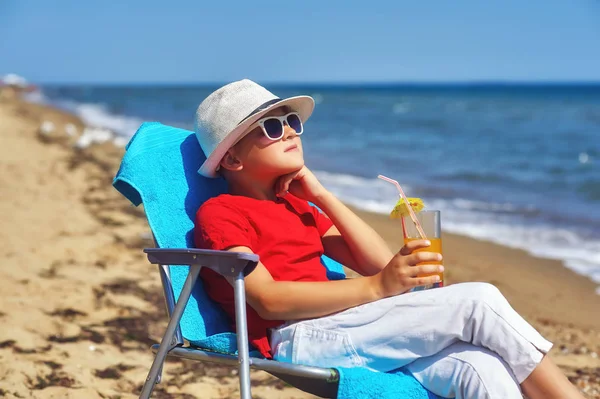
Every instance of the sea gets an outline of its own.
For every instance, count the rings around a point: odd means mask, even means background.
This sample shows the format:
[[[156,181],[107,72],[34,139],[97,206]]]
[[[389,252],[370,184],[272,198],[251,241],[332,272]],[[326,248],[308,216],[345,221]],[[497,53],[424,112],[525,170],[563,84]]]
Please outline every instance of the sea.
[[[372,85],[280,84],[265,86],[282,98],[306,93],[315,99],[316,107],[302,134],[306,163],[327,188],[348,204],[373,212],[388,214],[399,197],[395,187],[377,178],[380,173],[399,181],[408,197],[423,197],[427,208],[442,210],[442,230],[525,250],[535,256],[561,260],[565,266],[600,284],[600,84],[382,84]],[[45,85],[29,99],[50,104],[77,114],[89,125],[111,129],[125,143],[143,121],[156,121],[192,130],[194,113],[199,103],[220,85],[133,85],[105,86],[83,85]]]

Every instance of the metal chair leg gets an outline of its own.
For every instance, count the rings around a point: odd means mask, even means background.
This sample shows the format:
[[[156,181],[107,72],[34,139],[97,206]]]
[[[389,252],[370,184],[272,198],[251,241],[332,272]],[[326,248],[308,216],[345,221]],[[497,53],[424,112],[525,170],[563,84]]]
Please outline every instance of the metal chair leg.
[[[160,374],[162,374],[162,367],[169,351],[177,345],[177,340],[175,334],[178,325],[184,310],[200,272],[200,266],[191,266],[179,298],[172,314],[165,333],[162,339],[158,350],[140,394],[139,399],[149,399],[155,384],[160,382]]]
[[[244,276],[243,271],[235,277],[234,287],[236,322],[238,350],[239,373],[240,389],[240,399],[251,399],[250,366],[248,337],[247,326],[245,289]]]

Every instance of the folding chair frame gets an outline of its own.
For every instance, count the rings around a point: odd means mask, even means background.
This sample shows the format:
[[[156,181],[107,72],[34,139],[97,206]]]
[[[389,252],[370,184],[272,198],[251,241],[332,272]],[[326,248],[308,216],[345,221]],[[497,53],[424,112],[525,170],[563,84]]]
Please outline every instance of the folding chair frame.
[[[237,365],[239,370],[240,399],[251,399],[250,367],[266,371],[286,382],[306,392],[328,398],[335,398],[337,395],[339,376],[335,369],[321,368],[297,365],[259,358],[250,358],[249,354],[244,277],[252,271],[258,263],[258,255],[253,254],[222,251],[194,249],[171,249],[149,248],[144,250],[151,264],[158,264],[168,312],[170,319],[160,345],[153,345],[152,349],[156,355],[140,394],[140,398],[149,399],[155,384],[160,382],[164,362],[167,356],[173,356],[200,361],[205,361],[229,365]],[[207,267],[225,277],[234,279],[234,291],[238,352],[238,356],[216,353],[189,346],[184,347],[184,341],[179,324],[185,307],[199,276],[201,267]],[[175,302],[168,265],[189,265],[189,272],[177,302]]]

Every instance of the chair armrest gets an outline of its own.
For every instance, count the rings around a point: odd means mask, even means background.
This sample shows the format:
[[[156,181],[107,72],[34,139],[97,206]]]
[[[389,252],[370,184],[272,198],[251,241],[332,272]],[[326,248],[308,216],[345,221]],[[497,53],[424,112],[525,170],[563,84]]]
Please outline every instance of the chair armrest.
[[[237,277],[242,270],[245,277],[254,270],[259,260],[259,256],[255,254],[237,252],[187,248],[183,249],[161,248],[145,248],[143,251],[147,254],[149,262],[153,264],[170,265],[197,265],[209,268],[214,271],[225,277]]]

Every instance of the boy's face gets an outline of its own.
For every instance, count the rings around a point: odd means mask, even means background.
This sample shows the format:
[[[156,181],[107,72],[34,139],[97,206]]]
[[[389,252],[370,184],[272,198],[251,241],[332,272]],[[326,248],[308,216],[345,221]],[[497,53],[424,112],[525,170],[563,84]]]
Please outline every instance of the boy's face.
[[[284,133],[282,138],[276,141],[271,140],[265,136],[260,126],[255,128],[243,137],[229,152],[221,162],[221,167],[231,170],[242,170],[246,174],[254,176],[263,176],[268,178],[277,177],[301,169],[304,165],[303,151],[301,140],[294,129],[284,123]],[[264,115],[261,119],[270,116],[283,116],[291,111],[286,107],[281,107],[273,110]],[[229,155],[235,157],[239,163],[234,169],[228,162]]]

